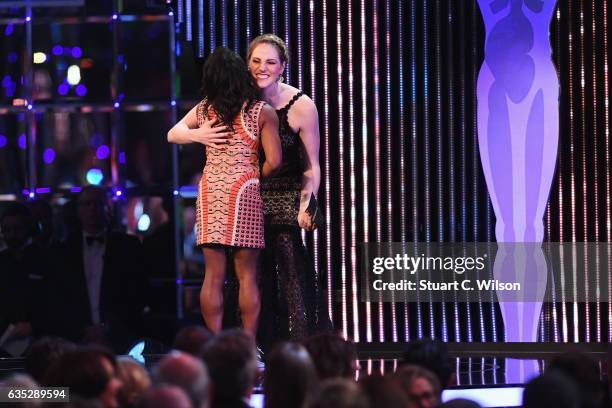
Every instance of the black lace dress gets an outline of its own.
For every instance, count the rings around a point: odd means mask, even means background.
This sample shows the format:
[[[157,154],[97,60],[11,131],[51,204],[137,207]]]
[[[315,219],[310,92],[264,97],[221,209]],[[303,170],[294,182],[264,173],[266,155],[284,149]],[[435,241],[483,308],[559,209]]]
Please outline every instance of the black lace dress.
[[[264,338],[262,343],[272,343],[279,340],[301,340],[315,333],[330,331],[332,328],[327,309],[324,279],[317,273],[302,241],[301,230],[297,221],[300,202],[301,185],[305,161],[303,148],[299,135],[293,132],[289,125],[287,117],[292,106],[303,94],[300,90],[286,106],[277,111],[279,122],[279,135],[282,145],[283,163],[280,171],[272,177],[261,180],[260,189],[264,204],[265,236],[265,248],[262,253],[261,289],[262,309],[260,319],[260,337]]]

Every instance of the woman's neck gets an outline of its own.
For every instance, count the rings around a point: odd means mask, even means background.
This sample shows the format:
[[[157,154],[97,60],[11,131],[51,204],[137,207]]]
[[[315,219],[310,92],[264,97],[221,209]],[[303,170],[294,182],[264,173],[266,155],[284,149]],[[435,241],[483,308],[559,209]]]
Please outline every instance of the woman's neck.
[[[271,105],[276,108],[280,98],[281,88],[280,84],[277,82],[270,85],[262,90],[262,95],[265,101]]]

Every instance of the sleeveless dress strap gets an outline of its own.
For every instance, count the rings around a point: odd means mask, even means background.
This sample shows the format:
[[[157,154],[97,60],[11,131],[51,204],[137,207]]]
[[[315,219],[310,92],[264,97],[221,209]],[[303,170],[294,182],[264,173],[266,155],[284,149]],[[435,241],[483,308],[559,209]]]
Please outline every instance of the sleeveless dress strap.
[[[296,93],[286,105],[280,109],[276,110],[279,112],[288,111],[291,107],[304,93],[303,91],[298,91],[300,92]]]

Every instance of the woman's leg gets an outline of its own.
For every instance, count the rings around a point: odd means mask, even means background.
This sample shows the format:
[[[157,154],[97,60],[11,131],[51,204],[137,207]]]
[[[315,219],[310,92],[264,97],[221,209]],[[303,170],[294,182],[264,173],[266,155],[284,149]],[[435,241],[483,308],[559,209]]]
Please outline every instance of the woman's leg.
[[[200,304],[202,315],[207,326],[214,334],[220,333],[222,327],[223,309],[223,288],[225,275],[226,261],[225,249],[215,248],[204,248],[203,252],[205,260],[205,275],[203,285],[200,294]]]
[[[250,334],[255,338],[257,330],[260,308],[260,296],[257,281],[257,260],[260,252],[258,249],[242,248],[236,250],[234,256],[235,268],[235,272],[239,282],[239,303],[244,330]]]

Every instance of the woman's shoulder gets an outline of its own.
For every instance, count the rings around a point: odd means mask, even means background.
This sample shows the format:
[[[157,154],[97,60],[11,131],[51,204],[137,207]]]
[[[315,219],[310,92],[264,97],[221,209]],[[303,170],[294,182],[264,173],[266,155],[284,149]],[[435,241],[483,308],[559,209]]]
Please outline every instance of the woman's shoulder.
[[[303,114],[311,113],[314,111],[316,114],[316,107],[313,100],[305,93],[301,90],[290,85],[286,84],[282,84],[283,88],[283,91],[287,93],[287,97],[285,98],[288,102],[284,106],[291,105],[291,109]]]

